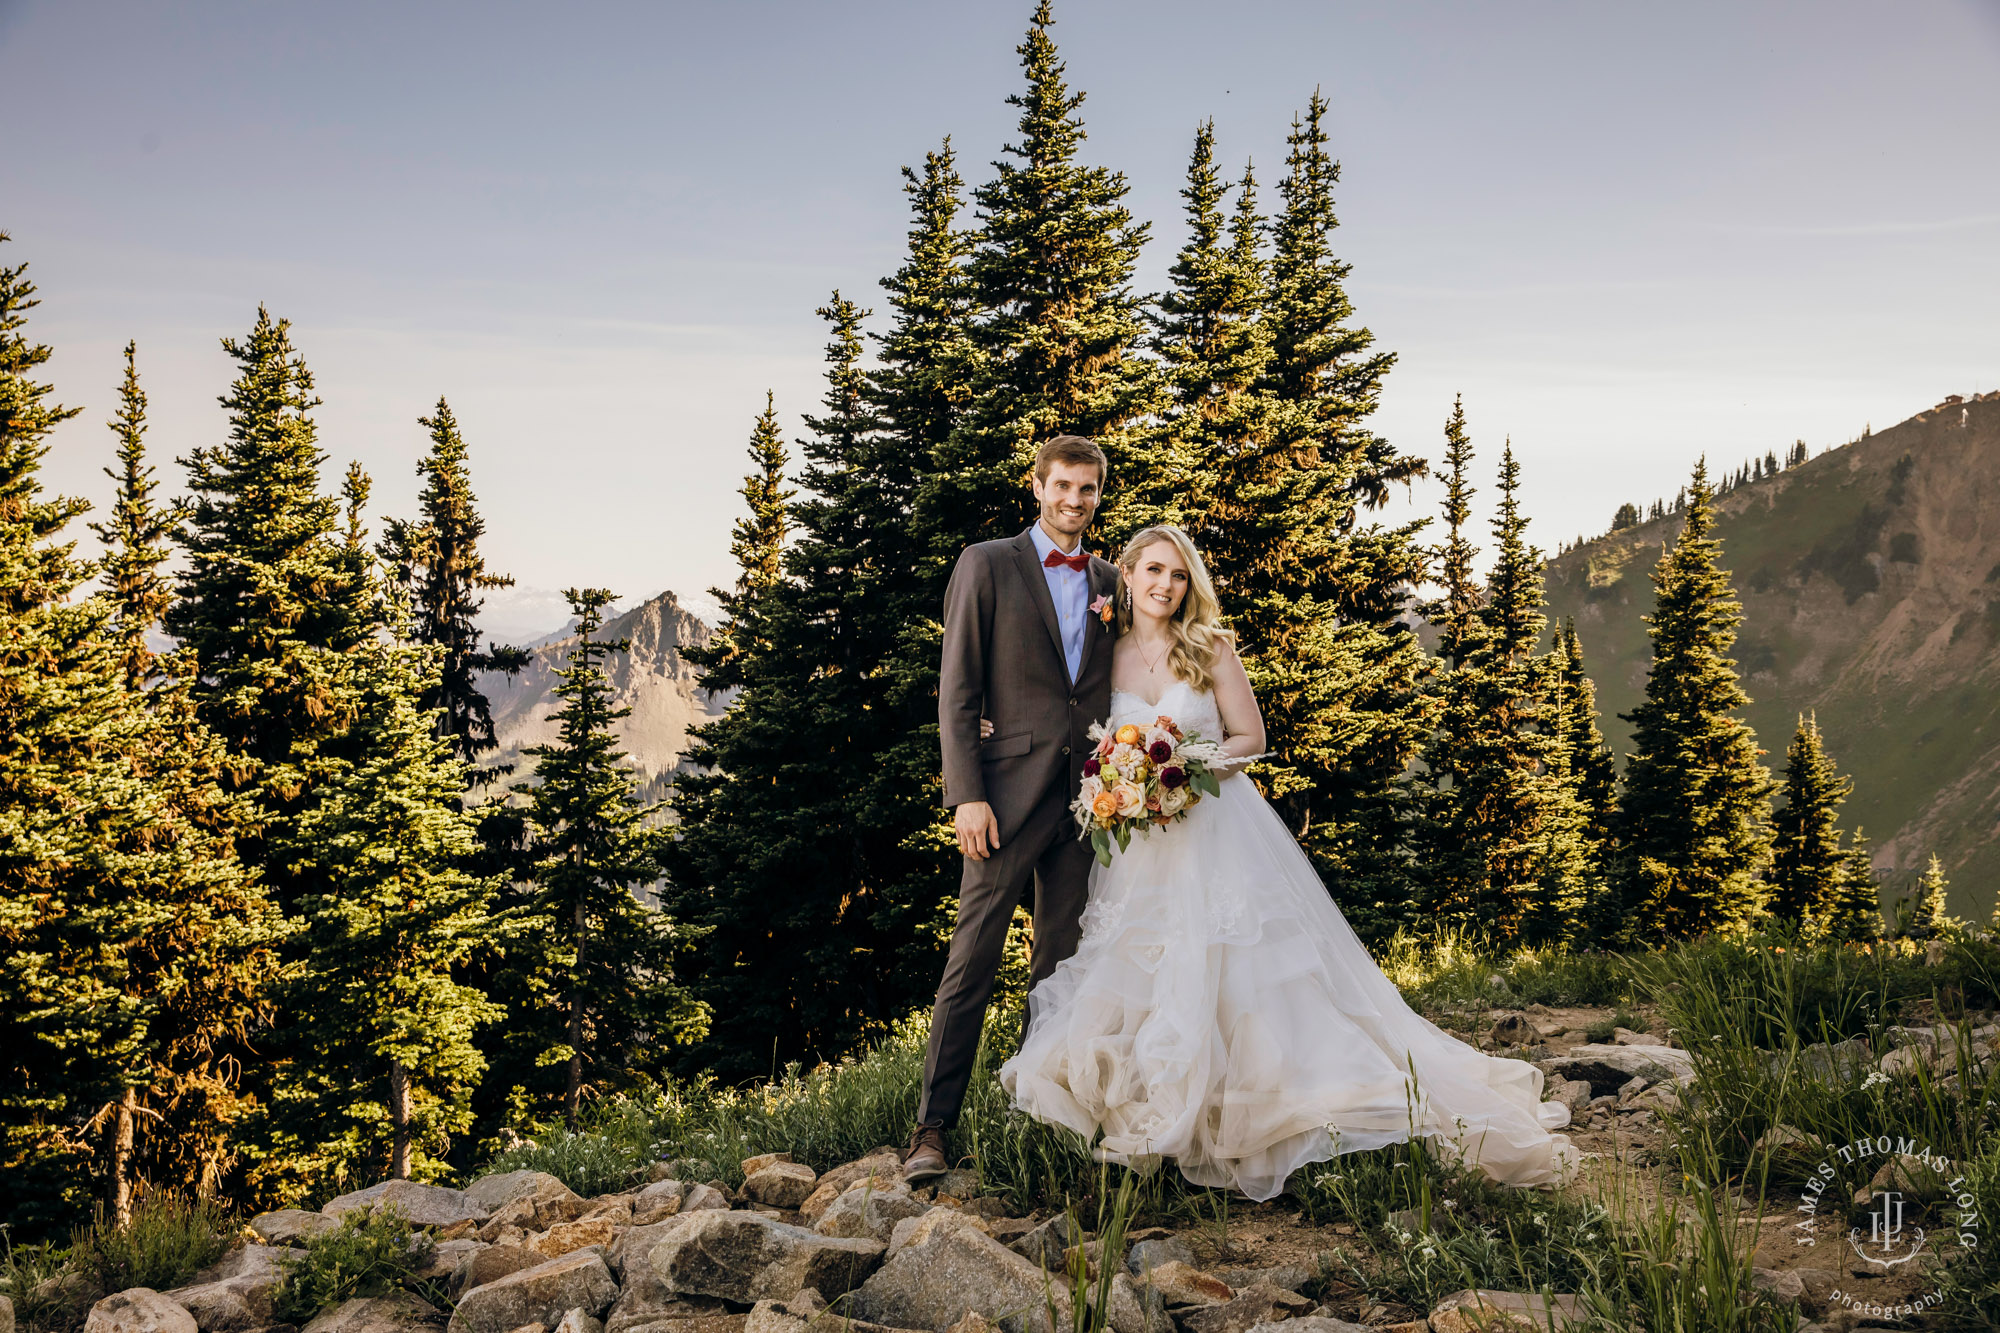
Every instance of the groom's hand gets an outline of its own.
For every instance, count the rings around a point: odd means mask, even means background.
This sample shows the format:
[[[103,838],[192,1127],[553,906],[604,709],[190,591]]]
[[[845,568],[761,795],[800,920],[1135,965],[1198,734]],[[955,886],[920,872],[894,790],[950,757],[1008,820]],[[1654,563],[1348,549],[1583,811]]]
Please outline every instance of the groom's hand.
[[[983,860],[999,847],[997,821],[989,803],[983,802],[967,802],[955,807],[955,830],[958,844],[962,854],[969,858]]]

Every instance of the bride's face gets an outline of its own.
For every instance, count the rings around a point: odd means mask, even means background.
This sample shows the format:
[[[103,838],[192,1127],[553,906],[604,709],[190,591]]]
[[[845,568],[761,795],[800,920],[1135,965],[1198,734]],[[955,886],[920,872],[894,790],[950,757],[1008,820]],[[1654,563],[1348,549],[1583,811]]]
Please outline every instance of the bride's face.
[[[1163,622],[1172,618],[1180,609],[1189,585],[1189,570],[1173,543],[1163,540],[1142,548],[1125,576],[1132,595],[1132,610],[1135,616]]]

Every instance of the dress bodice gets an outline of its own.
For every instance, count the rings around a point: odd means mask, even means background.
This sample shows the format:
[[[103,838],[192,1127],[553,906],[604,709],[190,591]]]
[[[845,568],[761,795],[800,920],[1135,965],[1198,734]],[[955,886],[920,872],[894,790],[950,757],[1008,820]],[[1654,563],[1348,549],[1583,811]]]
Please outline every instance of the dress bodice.
[[[1184,733],[1213,741],[1224,739],[1218,706],[1212,689],[1196,691],[1187,682],[1176,679],[1163,693],[1157,703],[1149,703],[1143,696],[1115,688],[1112,694],[1110,726],[1114,728],[1129,723],[1149,724],[1162,715],[1171,717]]]

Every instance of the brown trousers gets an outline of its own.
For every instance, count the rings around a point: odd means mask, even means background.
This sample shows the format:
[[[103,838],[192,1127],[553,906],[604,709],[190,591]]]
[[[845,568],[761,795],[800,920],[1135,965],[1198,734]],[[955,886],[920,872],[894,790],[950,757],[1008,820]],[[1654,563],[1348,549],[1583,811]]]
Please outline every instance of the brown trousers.
[[[1013,913],[1033,880],[1031,986],[1039,982],[1076,951],[1093,855],[1089,843],[1080,838],[1062,786],[1052,786],[1018,831],[985,861],[964,858],[958,911],[947,960],[933,1011],[926,1058],[924,1094],[917,1122],[950,1129],[957,1121],[972,1070]]]

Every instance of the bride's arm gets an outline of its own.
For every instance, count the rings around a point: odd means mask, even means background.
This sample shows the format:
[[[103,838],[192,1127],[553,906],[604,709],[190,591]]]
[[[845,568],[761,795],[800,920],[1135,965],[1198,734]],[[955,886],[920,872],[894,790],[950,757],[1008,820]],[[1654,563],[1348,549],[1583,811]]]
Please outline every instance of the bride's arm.
[[[1223,637],[1218,640],[1218,650],[1213,666],[1215,679],[1214,692],[1224,731],[1223,750],[1234,757],[1261,754],[1266,748],[1265,727],[1257,701],[1231,637]],[[1244,771],[1244,764],[1231,764],[1218,767],[1218,776],[1226,779]]]

